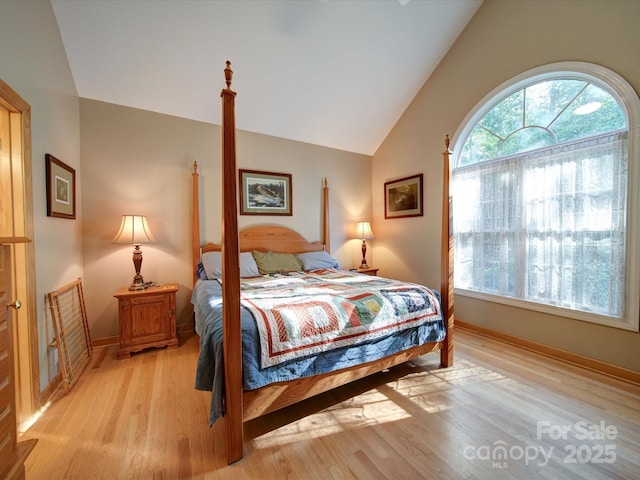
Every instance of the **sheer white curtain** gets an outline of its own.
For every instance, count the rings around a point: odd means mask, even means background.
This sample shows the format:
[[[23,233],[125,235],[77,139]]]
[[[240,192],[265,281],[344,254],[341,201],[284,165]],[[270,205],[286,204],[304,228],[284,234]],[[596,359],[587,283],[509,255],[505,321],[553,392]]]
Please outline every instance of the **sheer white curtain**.
[[[455,252],[455,286],[459,288],[500,295],[621,318],[624,313],[626,191],[627,179],[627,132],[619,132],[455,169],[452,176],[453,185]]]

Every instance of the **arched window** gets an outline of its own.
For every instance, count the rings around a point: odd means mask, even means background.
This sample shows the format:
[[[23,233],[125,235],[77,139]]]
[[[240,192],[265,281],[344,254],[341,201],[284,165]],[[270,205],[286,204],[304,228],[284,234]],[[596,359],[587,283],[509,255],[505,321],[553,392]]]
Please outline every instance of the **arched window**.
[[[468,118],[455,142],[460,148],[454,149],[453,182],[455,253],[455,287],[459,293],[629,329],[638,329],[637,209],[631,199],[638,199],[638,159],[630,155],[635,144],[630,132],[638,123],[639,100],[634,91],[621,77],[601,67],[576,62],[546,66],[526,73],[501,86],[485,98]]]

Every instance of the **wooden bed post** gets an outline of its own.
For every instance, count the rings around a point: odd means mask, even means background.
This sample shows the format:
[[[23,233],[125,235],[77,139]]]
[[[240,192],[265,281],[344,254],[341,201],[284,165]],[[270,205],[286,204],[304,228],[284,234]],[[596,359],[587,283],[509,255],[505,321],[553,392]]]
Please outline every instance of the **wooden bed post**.
[[[231,62],[227,61],[225,70],[226,88],[221,91],[222,103],[222,204],[223,208],[222,231],[222,274],[223,320],[224,335],[223,339],[225,380],[225,403],[226,413],[224,418],[225,436],[225,447],[227,462],[232,463],[242,458],[243,454],[243,409],[240,300],[239,243],[237,212],[236,149],[235,140],[235,92],[230,89],[232,77]]]
[[[192,260],[193,274],[194,276],[193,281],[194,287],[198,278],[197,273],[198,265],[200,261],[200,233],[199,202],[199,175],[197,171],[198,165],[194,160],[192,178],[192,196],[193,194],[192,203]]]
[[[446,149],[443,153],[443,182],[442,215],[441,254],[441,303],[444,320],[447,332],[440,354],[442,367],[447,367],[453,364],[454,310],[454,288],[453,277],[454,247],[452,229],[452,199],[449,192],[450,172],[450,158],[451,152],[449,148],[450,141],[448,135],[446,135],[445,142]]]
[[[322,231],[323,237],[322,241],[323,241],[325,251],[330,252],[330,235],[329,212],[329,189],[326,177],[323,180],[323,215],[322,219],[323,225]]]

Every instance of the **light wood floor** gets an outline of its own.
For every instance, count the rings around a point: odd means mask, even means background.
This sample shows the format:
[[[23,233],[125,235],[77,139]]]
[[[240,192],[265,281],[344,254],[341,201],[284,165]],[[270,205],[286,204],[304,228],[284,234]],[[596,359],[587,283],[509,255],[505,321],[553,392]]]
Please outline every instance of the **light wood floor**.
[[[640,479],[640,387],[595,374],[464,331],[457,330],[455,366],[438,370],[438,355],[428,355],[415,362],[376,375],[252,422],[245,425],[245,458],[229,467],[225,465],[220,421],[210,428],[207,423],[209,394],[193,390],[198,338],[194,336],[183,340],[178,350],[151,350],[117,361],[115,346],[96,350],[93,360],[71,393],[55,402],[23,437],[40,439],[27,462],[27,479],[356,479],[620,479]]]

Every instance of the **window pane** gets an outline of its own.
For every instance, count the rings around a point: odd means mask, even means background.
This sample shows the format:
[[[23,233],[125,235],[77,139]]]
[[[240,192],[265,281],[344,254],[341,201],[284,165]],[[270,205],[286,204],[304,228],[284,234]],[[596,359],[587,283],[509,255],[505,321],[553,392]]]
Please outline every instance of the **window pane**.
[[[611,94],[599,87],[582,80],[566,79],[554,79],[540,82],[523,88],[507,96],[493,107],[480,119],[464,142],[457,166],[460,167],[537,149],[552,145],[573,141],[627,128],[627,120],[622,108]]]
[[[619,105],[611,95],[595,85],[589,85],[551,126],[557,138],[559,143],[566,142],[626,128],[626,119]]]
[[[500,102],[492,109],[480,120],[479,124],[503,139],[514,131],[523,127],[524,111],[524,91],[521,90],[511,95]]]
[[[498,149],[501,142],[501,139],[487,131],[487,130],[478,125],[472,130],[464,146],[458,161],[459,166],[463,166],[491,159],[496,158],[498,154]]]
[[[454,170],[454,230],[456,250],[455,283],[458,287],[611,316],[620,317],[624,314],[626,169],[627,160],[626,133],[613,133],[562,146],[554,145],[545,149]]]
[[[539,83],[526,88],[526,94],[525,98],[526,106],[526,125],[529,126],[549,127],[553,121],[575,98],[588,83],[576,80],[552,80]]]
[[[499,150],[500,156],[507,156],[552,145],[556,143],[555,139],[552,133],[545,129],[537,127],[530,127],[516,131],[505,140]]]

